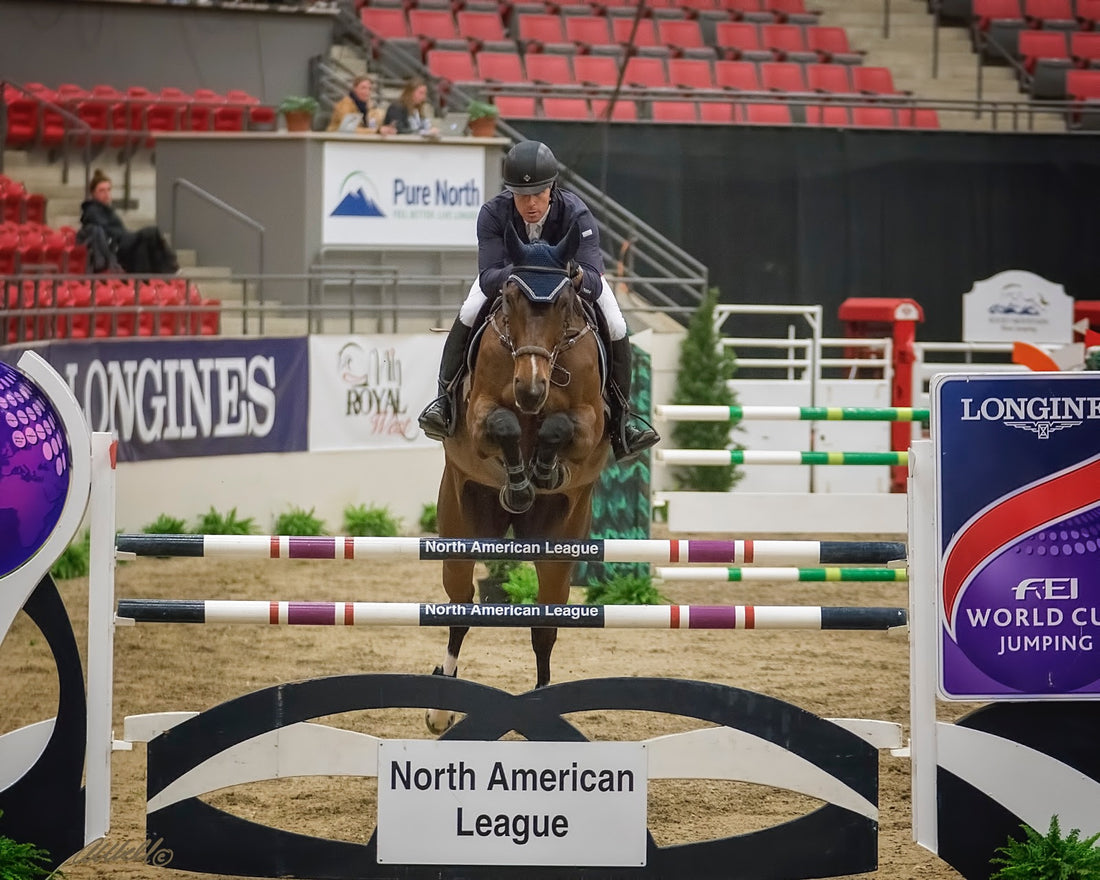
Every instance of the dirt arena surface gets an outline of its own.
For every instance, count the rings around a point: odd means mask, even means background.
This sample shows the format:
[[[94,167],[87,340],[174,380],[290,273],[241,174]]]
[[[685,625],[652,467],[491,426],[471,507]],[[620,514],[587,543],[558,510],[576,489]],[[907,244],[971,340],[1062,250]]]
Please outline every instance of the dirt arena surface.
[[[554,682],[608,676],[668,676],[719,682],[777,697],[822,716],[878,719],[902,723],[908,736],[908,641],[904,635],[850,632],[562,630],[553,657]],[[121,738],[125,715],[159,711],[202,710],[241,694],[278,683],[346,673],[427,673],[442,660],[447,633],[443,628],[368,628],[147,625],[117,629],[115,651],[114,736]],[[117,567],[117,598],[154,598],[375,601],[441,601],[440,562],[347,562],[174,559],[139,559]],[[815,809],[816,800],[770,788],[723,782],[656,780],[649,786],[649,827],[658,844],[696,841],[770,826]],[[210,802],[239,815],[298,832],[364,843],[375,823],[375,781],[324,777],[270,781],[218,792]],[[57,694],[53,662],[38,631],[23,613],[0,647],[0,734],[55,714]],[[672,601],[685,604],[775,604],[907,606],[906,584],[715,584],[664,584],[662,590]],[[910,840],[909,760],[880,753],[880,868],[876,876],[893,880],[948,880],[961,876]],[[534,686],[534,661],[526,629],[472,630],[461,657],[460,675],[516,694]],[[135,850],[144,842],[145,745],[114,753],[111,844]],[[650,713],[607,711],[568,716],[590,739],[637,740],[700,726],[695,720]],[[427,738],[421,710],[376,710],[337,716],[324,721],[388,738]],[[149,867],[134,859],[79,863],[79,857],[63,868],[72,880],[109,877],[136,880],[211,876]],[[86,628],[86,579],[59,584],[81,643]],[[940,706],[941,719],[960,717],[971,705]],[[584,602],[584,590],[577,588],[571,601]]]

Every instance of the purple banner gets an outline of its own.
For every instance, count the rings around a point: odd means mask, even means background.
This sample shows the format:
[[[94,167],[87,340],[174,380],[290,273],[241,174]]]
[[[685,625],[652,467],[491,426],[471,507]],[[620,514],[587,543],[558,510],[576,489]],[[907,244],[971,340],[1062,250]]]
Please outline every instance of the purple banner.
[[[92,431],[113,431],[117,436],[119,461],[137,461],[187,457],[303,451],[307,449],[308,395],[308,354],[306,338],[121,340],[59,342],[34,348],[64,379],[76,398]],[[4,351],[3,360],[17,360],[23,349]]]
[[[935,385],[932,423],[938,464],[940,663],[940,688],[946,697],[961,699],[1100,697],[1100,373],[1045,373],[945,377]]]

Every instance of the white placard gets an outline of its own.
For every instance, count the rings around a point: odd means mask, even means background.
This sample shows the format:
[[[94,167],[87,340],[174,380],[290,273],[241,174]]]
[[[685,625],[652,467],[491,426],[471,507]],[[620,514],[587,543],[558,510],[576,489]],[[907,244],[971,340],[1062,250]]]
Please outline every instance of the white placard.
[[[647,759],[644,743],[482,742],[413,740],[391,740],[378,743],[378,862],[390,864],[613,866],[645,866],[646,860]]]
[[[445,334],[423,334],[406,336],[385,335],[351,336],[313,335],[309,337],[309,450],[314,451],[429,447],[439,445],[424,436],[417,423],[417,417],[424,406],[438,394],[436,376]]]
[[[977,281],[969,292],[963,295],[963,340],[968,342],[1072,343],[1073,298],[1066,294],[1063,286],[1030,272],[1021,270],[1008,270],[981,281]]]
[[[333,142],[325,142],[323,168],[323,246],[476,246],[476,220],[480,208],[490,195],[485,192],[485,147],[434,144]]]

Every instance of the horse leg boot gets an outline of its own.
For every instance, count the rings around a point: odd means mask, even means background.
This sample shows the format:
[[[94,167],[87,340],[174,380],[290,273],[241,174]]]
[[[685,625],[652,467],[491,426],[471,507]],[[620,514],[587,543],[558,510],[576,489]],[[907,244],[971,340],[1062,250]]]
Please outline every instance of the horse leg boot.
[[[573,439],[575,432],[575,426],[572,420],[566,413],[558,412],[547,416],[537,433],[537,444],[532,473],[533,482],[537,488],[552,491],[562,486],[567,477],[567,470],[559,459],[559,454]]]
[[[510,513],[519,514],[527,512],[535,501],[535,490],[532,484],[528,467],[523,460],[520,444],[521,436],[521,428],[516,413],[499,406],[485,420],[486,437],[499,447],[503,461],[506,483],[500,489],[499,501],[502,508]]]
[[[556,641],[558,631],[556,627],[532,627],[531,632],[531,642],[536,658],[537,679],[535,684],[536,689],[544,687],[550,684],[550,660],[552,651]]]
[[[457,395],[466,356],[466,351],[473,329],[456,318],[448,335],[443,349],[438,379],[439,395],[421,413],[418,420],[420,427],[430,439],[441,441],[453,435],[457,410]]]
[[[610,435],[616,462],[628,461],[658,443],[661,439],[658,433],[634,412],[629,407],[632,377],[632,352],[629,337],[612,341],[611,389],[608,398],[611,420]],[[636,424],[635,419],[643,423],[644,428]]]

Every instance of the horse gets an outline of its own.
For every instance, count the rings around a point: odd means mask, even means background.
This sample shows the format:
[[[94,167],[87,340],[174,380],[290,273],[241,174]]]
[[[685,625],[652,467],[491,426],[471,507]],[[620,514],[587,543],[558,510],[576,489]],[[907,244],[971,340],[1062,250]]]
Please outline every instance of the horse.
[[[489,539],[505,537],[510,526],[516,539],[586,539],[590,534],[593,490],[608,461],[610,444],[606,432],[600,345],[594,316],[570,283],[571,261],[580,243],[580,230],[574,225],[555,247],[541,241],[524,244],[510,226],[505,233],[506,250],[514,268],[487,319],[460,398],[454,434],[443,441],[445,464],[439,487],[437,515],[440,536]],[[573,561],[546,560],[533,562],[538,576],[538,603],[567,604]],[[470,603],[474,595],[474,560],[448,560],[443,563],[442,583],[451,603]],[[558,635],[555,627],[532,627],[531,641],[536,660],[536,689],[550,684],[550,655]],[[434,674],[457,676],[458,655],[469,627],[451,626],[443,665]],[[441,734],[453,723],[454,713],[434,708],[425,717],[430,732]]]

